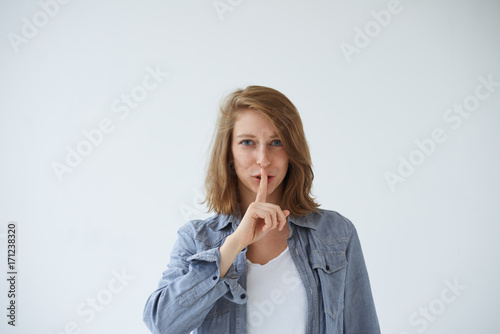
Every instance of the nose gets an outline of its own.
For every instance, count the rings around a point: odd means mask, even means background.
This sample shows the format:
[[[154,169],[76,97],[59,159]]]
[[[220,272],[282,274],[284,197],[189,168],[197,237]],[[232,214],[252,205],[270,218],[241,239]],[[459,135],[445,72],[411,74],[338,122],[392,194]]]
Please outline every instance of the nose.
[[[267,148],[264,144],[259,151],[258,153],[257,164],[262,168],[267,168],[271,163],[267,149]]]

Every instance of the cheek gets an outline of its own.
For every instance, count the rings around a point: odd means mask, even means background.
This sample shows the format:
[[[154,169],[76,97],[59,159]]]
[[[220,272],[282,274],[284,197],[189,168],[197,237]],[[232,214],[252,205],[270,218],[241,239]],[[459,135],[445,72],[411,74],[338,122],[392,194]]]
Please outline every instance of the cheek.
[[[233,156],[234,156],[235,165],[236,165],[241,168],[248,168],[250,165],[252,160],[250,155],[243,152],[234,152]]]
[[[286,171],[288,168],[289,161],[288,156],[286,153],[284,153],[280,155],[278,160],[279,162],[280,167]]]
[[[234,166],[235,172],[238,177],[242,176],[242,175],[247,168],[245,162],[242,158],[241,156],[235,155],[234,158]]]

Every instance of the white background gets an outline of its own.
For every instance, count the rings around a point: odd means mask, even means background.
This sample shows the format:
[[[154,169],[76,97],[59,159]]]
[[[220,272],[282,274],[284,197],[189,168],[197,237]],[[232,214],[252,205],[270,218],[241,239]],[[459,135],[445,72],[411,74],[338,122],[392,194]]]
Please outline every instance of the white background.
[[[0,266],[6,275],[7,223],[14,220],[18,225],[16,328],[7,325],[7,280],[1,279],[1,333],[149,333],[142,321],[142,309],[165,269],[178,227],[187,220],[208,216],[200,204],[205,164],[220,98],[236,88],[254,84],[277,88],[293,101],[301,113],[314,164],[315,179],[313,191],[323,208],[337,211],[355,222],[362,243],[383,333],[493,333],[500,329],[498,313],[498,282],[500,171],[500,88],[498,84],[460,126],[443,118],[448,109],[472,97],[481,77],[500,83],[500,2],[471,0],[451,1],[401,0],[398,12],[382,28],[371,13],[387,9],[389,1],[229,1],[231,9],[218,14],[212,0],[194,1],[71,1],[52,8],[52,16],[43,13],[38,1],[0,0],[0,196]],[[82,131],[96,129],[104,118],[111,120],[113,128],[74,169],[58,178],[53,168],[54,162],[66,165],[67,148],[75,150],[86,138]],[[124,94],[138,93],[148,68],[170,73],[126,117],[113,111],[112,104]],[[397,173],[401,158],[415,158],[420,164],[391,190],[385,173]],[[435,128],[441,128],[447,140],[436,145],[429,155],[419,155],[416,140],[426,140]],[[369,44],[347,57],[340,48],[343,42],[355,47],[354,36],[367,27],[372,29]],[[105,303],[94,312],[88,301],[98,297]],[[30,36],[26,21],[39,25]],[[447,282],[461,286],[455,293],[447,289]],[[118,272],[125,274],[124,284],[114,280]]]

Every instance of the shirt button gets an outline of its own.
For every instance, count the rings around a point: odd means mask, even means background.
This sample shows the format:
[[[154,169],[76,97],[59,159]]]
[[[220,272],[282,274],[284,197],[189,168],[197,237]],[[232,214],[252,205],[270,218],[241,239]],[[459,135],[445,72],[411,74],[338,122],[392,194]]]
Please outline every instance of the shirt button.
[[[240,297],[241,299],[245,299],[246,298],[246,294],[241,294]]]
[[[218,277],[217,276],[213,276],[213,280],[217,280]]]

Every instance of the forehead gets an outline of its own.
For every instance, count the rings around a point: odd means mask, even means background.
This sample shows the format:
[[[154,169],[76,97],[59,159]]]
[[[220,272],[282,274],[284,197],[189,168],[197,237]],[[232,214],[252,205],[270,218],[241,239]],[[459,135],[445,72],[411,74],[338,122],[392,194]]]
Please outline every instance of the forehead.
[[[277,135],[274,127],[270,120],[261,113],[257,111],[250,109],[245,109],[240,111],[235,123],[234,128],[233,135],[237,135],[241,132],[251,132],[254,134],[260,134]]]

